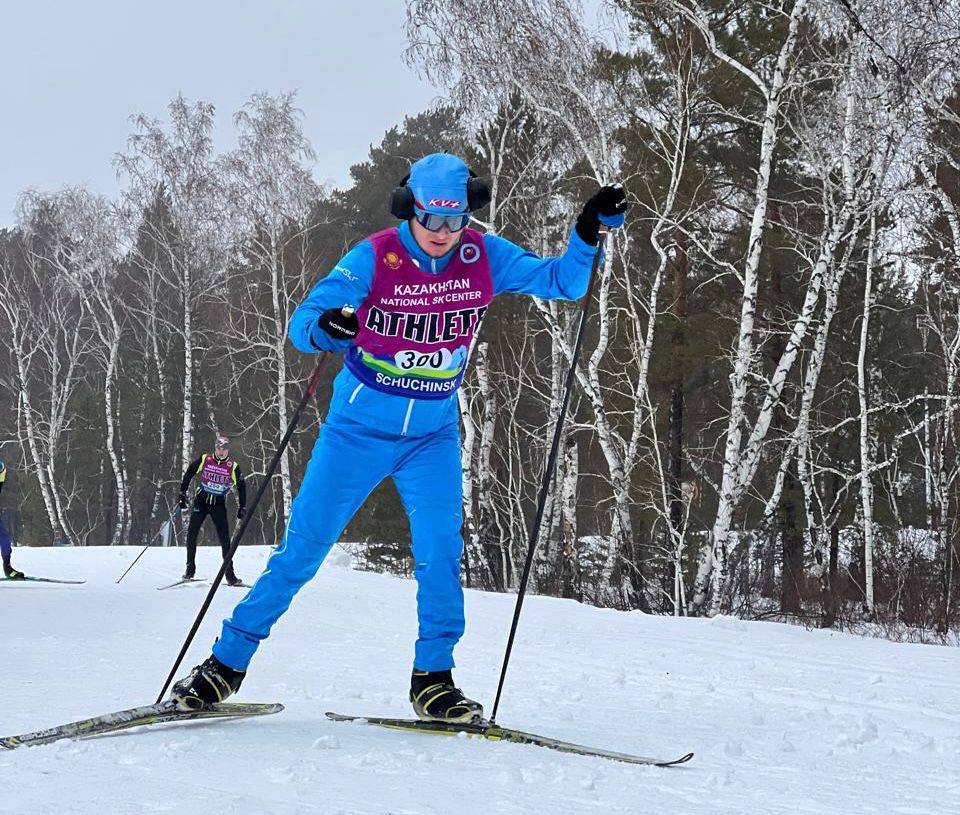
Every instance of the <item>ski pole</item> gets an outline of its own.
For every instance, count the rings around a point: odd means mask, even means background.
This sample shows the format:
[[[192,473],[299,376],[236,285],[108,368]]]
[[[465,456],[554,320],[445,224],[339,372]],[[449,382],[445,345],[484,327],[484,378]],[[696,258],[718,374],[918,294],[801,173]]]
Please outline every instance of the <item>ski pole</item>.
[[[146,546],[141,551],[130,565],[118,579],[115,584],[119,584],[128,573],[152,544],[155,539],[161,534],[168,524],[172,523],[173,517],[179,509],[179,507],[175,507],[168,518],[160,527],[157,533],[151,537]]]
[[[601,225],[596,252],[594,257],[586,292],[580,303],[580,317],[575,344],[564,388],[563,398],[546,466],[541,483],[535,519],[531,528],[526,556],[497,690],[490,721],[495,722],[503,688],[534,555],[538,544],[546,502],[554,472],[579,357],[584,340],[587,312],[605,243],[607,228]]]
[[[271,480],[274,472],[304,409],[315,389],[325,361],[330,355],[330,351],[324,351],[317,362],[310,380],[267,469],[252,503],[235,532],[228,552],[219,570],[158,696],[157,703],[161,702],[197,631],[227,570],[232,563],[233,556],[261,498]]]

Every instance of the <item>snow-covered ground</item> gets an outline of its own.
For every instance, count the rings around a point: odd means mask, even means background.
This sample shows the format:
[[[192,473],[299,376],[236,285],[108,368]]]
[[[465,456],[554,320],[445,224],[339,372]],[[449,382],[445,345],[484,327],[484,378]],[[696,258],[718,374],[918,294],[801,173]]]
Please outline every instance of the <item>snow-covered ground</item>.
[[[626,752],[672,756],[695,750],[692,763],[668,769],[631,766],[531,747],[410,734],[326,721],[324,711],[408,716],[406,690],[416,626],[412,581],[349,570],[340,556],[306,587],[255,658],[239,699],[284,702],[281,715],[233,722],[191,723],[0,753],[0,812],[7,813],[417,813],[658,813],[702,815],[717,813],[898,813],[918,815],[960,814],[960,649],[906,644],[734,619],[674,619],[594,609],[570,601],[533,597],[527,600],[498,719],[506,725]],[[0,583],[1,682],[0,735],[10,735],[154,700],[205,594],[205,583],[157,592],[182,570],[182,550],[151,549],[119,586],[114,582],[139,550],[119,549],[17,549],[14,564],[33,575],[86,578],[85,586]],[[514,597],[468,592],[468,631],[458,650],[457,681],[468,693],[492,704]],[[187,668],[206,656],[221,619],[242,594],[225,586],[218,594],[188,658]],[[237,573],[252,580],[266,561],[264,548],[242,548]],[[220,551],[202,547],[198,560],[200,574],[213,574]]]

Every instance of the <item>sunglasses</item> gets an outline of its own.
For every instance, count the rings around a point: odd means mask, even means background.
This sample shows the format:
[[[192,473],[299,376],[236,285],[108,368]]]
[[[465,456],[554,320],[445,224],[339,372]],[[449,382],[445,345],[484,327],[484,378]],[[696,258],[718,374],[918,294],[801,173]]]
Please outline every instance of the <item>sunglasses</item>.
[[[451,215],[443,215],[431,213],[416,208],[414,212],[414,217],[419,224],[429,231],[436,232],[440,231],[445,224],[451,232],[456,232],[465,228],[469,222],[470,218],[470,212],[459,213]]]

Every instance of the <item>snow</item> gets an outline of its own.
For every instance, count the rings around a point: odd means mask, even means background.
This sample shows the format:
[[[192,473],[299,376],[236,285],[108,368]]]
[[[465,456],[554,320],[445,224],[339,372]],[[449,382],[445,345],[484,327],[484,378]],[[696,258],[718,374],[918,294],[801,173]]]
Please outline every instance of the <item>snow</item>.
[[[326,721],[324,711],[409,716],[406,691],[415,634],[413,581],[350,570],[342,552],[303,590],[257,655],[238,698],[249,701],[282,701],[287,709],[279,715],[231,722],[198,722],[131,731],[96,739],[0,753],[0,813],[396,813],[658,813],[705,815],[716,813],[899,813],[913,815],[960,813],[960,649],[863,639],[847,634],[726,618],[676,619],[597,609],[558,599],[529,597],[524,610],[498,719],[505,725],[616,750],[670,758],[694,750],[693,762],[673,769],[631,766],[531,747],[389,731]],[[119,586],[115,582],[139,549],[15,549],[14,565],[36,575],[87,579],[85,586],[0,583],[0,629],[3,647],[0,735],[9,735],[154,701],[206,592],[206,583],[156,591],[182,571],[183,550],[152,548]],[[457,682],[470,694],[492,705],[514,597],[468,591],[466,635],[458,650]],[[222,587],[183,666],[188,668],[206,656],[222,619],[243,591]],[[268,551],[246,546],[238,553],[237,572],[250,580],[261,570]],[[204,547],[198,553],[199,575],[213,575],[220,550]]]

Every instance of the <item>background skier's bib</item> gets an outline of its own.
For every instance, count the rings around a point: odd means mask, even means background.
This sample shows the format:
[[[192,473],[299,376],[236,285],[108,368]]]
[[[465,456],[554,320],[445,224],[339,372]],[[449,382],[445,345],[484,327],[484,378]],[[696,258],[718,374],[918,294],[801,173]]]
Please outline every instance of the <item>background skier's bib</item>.
[[[219,462],[212,454],[205,454],[199,473],[200,486],[204,492],[215,495],[225,495],[234,483],[234,462],[231,457]]]

